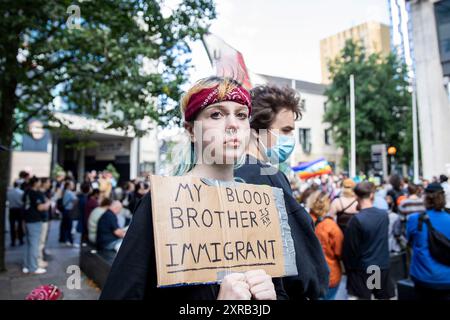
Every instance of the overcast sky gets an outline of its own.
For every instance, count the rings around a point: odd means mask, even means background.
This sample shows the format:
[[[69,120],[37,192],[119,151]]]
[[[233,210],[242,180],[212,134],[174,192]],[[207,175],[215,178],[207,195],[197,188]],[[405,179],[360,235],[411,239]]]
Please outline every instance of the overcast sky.
[[[243,54],[247,67],[253,72],[292,78],[314,82],[321,82],[320,55],[320,40],[355,25],[368,21],[376,21],[389,24],[389,14],[387,0],[216,0],[217,19],[212,22],[210,31],[238,50]],[[209,75],[211,71],[208,58],[201,43],[194,43],[192,47],[192,57],[195,68],[192,72],[192,80]]]

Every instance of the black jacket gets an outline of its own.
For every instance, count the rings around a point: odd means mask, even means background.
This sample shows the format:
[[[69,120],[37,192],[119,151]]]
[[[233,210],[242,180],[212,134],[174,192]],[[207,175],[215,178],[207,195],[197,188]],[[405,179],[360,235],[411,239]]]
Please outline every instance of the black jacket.
[[[150,194],[146,194],[137,204],[133,218],[120,249],[116,257],[100,297],[101,300],[145,299],[162,300],[216,300],[219,292],[219,285],[194,285],[163,288],[157,288],[157,272],[153,228],[151,199]],[[273,280],[277,294],[277,299],[287,299],[281,279],[275,277]]]
[[[275,174],[263,174],[270,166],[261,162],[250,156],[247,156],[245,164],[235,171],[235,177],[241,177],[246,183],[260,185],[267,185],[283,189],[286,208],[288,216],[288,222],[290,226],[296,254],[296,262],[299,276],[283,278],[284,287],[290,299],[316,299],[324,295],[328,289],[329,279],[329,270],[322,249],[321,245],[315,234],[313,221],[310,216],[302,206],[293,198],[290,184],[286,176],[281,172],[277,170]]]
[[[352,271],[366,271],[369,266],[376,265],[382,270],[389,269],[389,249],[388,236],[389,222],[388,213],[384,210],[373,207],[362,210],[350,220],[344,237],[343,252],[343,261],[347,272]]]

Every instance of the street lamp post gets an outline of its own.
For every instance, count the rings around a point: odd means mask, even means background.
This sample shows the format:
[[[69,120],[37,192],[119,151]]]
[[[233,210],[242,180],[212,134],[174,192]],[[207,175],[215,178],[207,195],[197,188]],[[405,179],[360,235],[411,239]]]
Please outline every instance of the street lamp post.
[[[415,184],[419,184],[419,157],[418,134],[417,112],[416,95],[415,81],[412,86],[412,117],[413,125],[412,123],[413,135],[413,159],[414,177],[413,179]]]
[[[390,155],[391,161],[391,171],[390,173],[391,175],[395,173],[395,155],[397,150],[396,149],[394,146],[392,146],[388,148],[388,154]]]
[[[351,178],[355,178],[356,174],[356,149],[355,126],[355,97],[354,80],[354,76],[352,73],[350,76],[350,123],[351,127],[350,129],[351,133],[350,164],[350,176]]]

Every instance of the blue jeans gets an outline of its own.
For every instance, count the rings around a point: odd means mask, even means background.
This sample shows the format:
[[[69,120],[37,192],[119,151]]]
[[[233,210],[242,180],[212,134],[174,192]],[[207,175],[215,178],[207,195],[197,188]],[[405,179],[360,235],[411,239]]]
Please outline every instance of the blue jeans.
[[[34,272],[38,267],[39,248],[40,238],[41,234],[42,222],[35,222],[33,223],[26,223],[26,244],[24,258],[24,267],[29,269],[30,272]]]
[[[338,291],[339,285],[336,285],[338,286],[332,288],[330,287],[327,292],[327,293],[323,299],[324,300],[334,300],[335,297]]]

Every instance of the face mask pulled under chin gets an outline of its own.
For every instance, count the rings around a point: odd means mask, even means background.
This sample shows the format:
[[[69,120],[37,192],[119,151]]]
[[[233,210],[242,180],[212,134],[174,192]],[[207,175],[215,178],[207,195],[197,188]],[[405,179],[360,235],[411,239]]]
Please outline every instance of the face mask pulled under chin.
[[[277,137],[277,141],[275,145],[270,148],[266,147],[263,142],[260,141],[261,146],[262,146],[267,157],[270,163],[275,164],[283,163],[289,158],[293,151],[295,146],[295,140],[293,136],[281,135],[276,135],[273,131],[269,130],[273,135]]]

